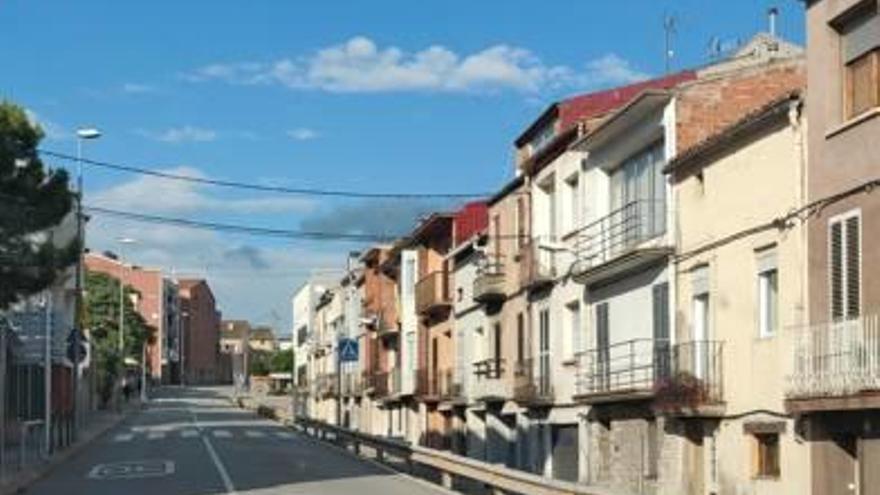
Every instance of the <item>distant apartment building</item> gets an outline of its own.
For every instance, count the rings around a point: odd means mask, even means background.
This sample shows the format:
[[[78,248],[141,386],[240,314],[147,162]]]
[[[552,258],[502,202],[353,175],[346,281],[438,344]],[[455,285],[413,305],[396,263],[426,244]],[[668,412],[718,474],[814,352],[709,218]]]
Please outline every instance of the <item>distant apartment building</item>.
[[[242,385],[246,382],[248,360],[248,344],[251,328],[249,322],[244,320],[224,320],[220,322],[219,341],[219,361],[218,382]]]
[[[220,348],[220,314],[213,294],[207,282],[201,279],[182,279],[177,283],[180,303],[182,343],[179,350],[182,375],[182,383],[194,385],[215,383],[219,380],[218,359]]]
[[[136,309],[148,324],[156,330],[155,337],[147,347],[147,360],[150,375],[153,379],[163,383],[170,383],[172,378],[170,371],[171,365],[178,357],[175,353],[179,348],[177,343],[178,329],[178,305],[177,286],[173,281],[163,276],[162,269],[146,268],[121,262],[111,254],[90,253],[85,254],[84,261],[87,270],[102,273],[121,281],[124,285],[133,287],[140,295],[136,303]]]
[[[880,252],[872,243],[880,238],[880,146],[876,143],[880,132],[880,17],[876,0],[811,0],[807,3],[808,135],[807,210],[803,214],[808,217],[809,324],[797,330],[792,348],[794,368],[788,390],[788,410],[799,418],[810,452],[810,486],[814,495],[867,495],[880,493],[880,394],[880,277],[876,277]]]
[[[277,348],[277,343],[274,330],[270,327],[266,326],[252,326],[249,335],[249,350],[254,352],[273,353]]]

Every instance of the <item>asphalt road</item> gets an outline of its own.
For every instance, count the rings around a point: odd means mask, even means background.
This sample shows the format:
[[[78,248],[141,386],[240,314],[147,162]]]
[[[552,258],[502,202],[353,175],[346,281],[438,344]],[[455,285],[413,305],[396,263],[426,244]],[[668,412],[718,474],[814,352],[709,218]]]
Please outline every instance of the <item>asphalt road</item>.
[[[178,389],[161,390],[147,408],[133,415],[28,489],[27,495],[206,495],[211,494],[284,495],[425,495],[442,493],[439,489],[394,473],[330,446],[322,444],[248,412],[232,407],[219,391],[208,389]]]

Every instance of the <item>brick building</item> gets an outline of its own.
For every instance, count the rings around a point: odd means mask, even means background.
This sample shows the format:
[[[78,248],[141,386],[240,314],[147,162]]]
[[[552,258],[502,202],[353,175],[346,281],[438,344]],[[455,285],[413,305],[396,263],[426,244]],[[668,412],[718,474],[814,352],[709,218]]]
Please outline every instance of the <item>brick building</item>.
[[[215,299],[207,282],[202,279],[181,279],[179,283],[181,322],[184,337],[181,353],[182,357],[183,383],[190,384],[211,384],[219,381],[218,356],[220,349],[220,313],[217,309]]]

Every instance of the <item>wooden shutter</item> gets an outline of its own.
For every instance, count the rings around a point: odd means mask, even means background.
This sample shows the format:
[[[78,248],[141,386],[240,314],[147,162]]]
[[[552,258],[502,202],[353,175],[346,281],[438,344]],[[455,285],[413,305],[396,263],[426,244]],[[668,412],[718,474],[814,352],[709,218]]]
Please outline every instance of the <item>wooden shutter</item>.
[[[856,216],[852,216],[846,219],[845,223],[846,243],[845,241],[846,287],[846,318],[857,318],[860,314],[860,303],[861,299],[860,290],[860,262],[861,258],[860,247],[860,217]]]
[[[829,265],[830,287],[830,302],[831,316],[832,320],[841,320],[844,316],[843,267],[843,239],[842,224],[839,220],[830,224],[829,239]]]

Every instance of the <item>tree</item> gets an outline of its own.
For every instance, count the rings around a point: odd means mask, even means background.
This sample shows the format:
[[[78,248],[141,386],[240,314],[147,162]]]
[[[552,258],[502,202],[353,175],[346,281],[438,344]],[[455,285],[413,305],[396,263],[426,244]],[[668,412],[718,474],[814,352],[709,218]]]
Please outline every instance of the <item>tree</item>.
[[[281,350],[275,352],[272,356],[270,364],[271,372],[292,373],[293,369],[293,353],[290,351],[279,351]]]
[[[75,263],[80,251],[78,242],[74,241],[65,246],[56,246],[50,236],[37,235],[59,225],[72,209],[74,196],[68,188],[68,174],[63,170],[47,170],[38,156],[37,147],[43,136],[42,130],[31,122],[22,107],[4,101],[0,105],[0,280],[0,310],[23,298],[45,289],[56,279],[61,271]]]
[[[249,357],[249,372],[251,376],[267,376],[271,370],[271,358],[269,353],[264,351],[255,351],[251,350]]]
[[[99,374],[99,391],[105,403],[109,400],[115,384],[121,373],[125,357],[141,361],[142,347],[145,342],[152,342],[155,331],[136,310],[132,299],[141,295],[130,286],[126,285],[123,300],[124,338],[124,354],[119,353],[119,297],[120,281],[103,273],[88,272],[86,276],[84,320],[85,326],[89,331],[92,344],[93,354]]]

